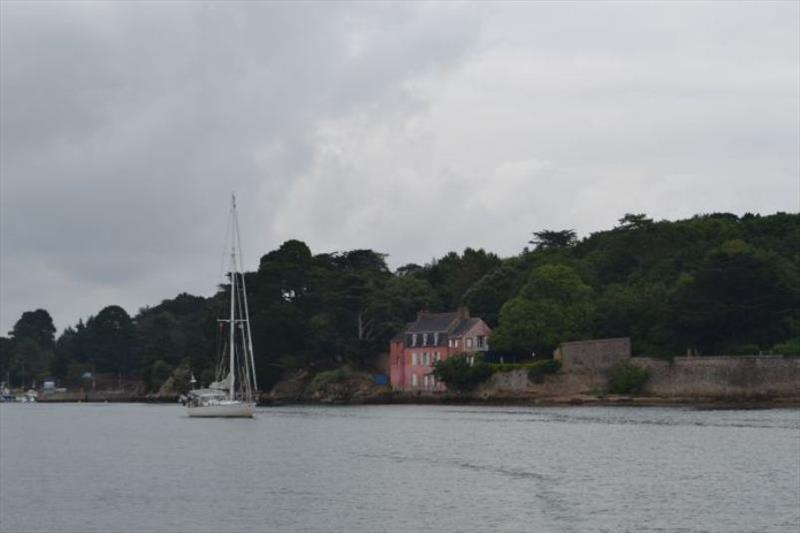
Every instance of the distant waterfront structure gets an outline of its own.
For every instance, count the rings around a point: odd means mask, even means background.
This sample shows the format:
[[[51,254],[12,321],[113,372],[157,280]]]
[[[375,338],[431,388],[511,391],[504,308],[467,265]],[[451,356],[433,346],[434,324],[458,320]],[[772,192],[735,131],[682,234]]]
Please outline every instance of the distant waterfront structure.
[[[487,351],[491,329],[481,318],[471,317],[468,308],[462,307],[456,311],[448,313],[432,313],[420,310],[415,321],[409,323],[390,342],[390,379],[392,387],[396,390],[411,391],[446,391],[445,384],[437,381],[432,373],[434,364],[438,361],[446,359],[456,354],[473,354]]]

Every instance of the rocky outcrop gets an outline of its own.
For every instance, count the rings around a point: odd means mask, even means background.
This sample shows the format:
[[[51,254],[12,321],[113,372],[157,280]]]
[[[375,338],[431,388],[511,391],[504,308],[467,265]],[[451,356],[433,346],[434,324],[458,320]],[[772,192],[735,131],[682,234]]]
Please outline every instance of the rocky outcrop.
[[[336,370],[321,372],[312,377],[307,371],[297,371],[275,385],[268,395],[261,398],[267,403],[277,404],[292,403],[319,403],[334,404],[357,403],[378,403],[391,401],[392,395],[391,389],[387,386],[376,385],[370,374],[354,371],[347,367],[343,367]]]

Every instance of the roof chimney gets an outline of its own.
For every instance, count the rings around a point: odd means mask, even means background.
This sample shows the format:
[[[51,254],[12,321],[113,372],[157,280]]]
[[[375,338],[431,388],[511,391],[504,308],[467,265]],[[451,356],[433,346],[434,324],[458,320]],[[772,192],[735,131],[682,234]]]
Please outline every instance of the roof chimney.
[[[464,306],[462,306],[457,309],[457,315],[459,319],[468,319],[470,318],[470,314],[468,308]]]

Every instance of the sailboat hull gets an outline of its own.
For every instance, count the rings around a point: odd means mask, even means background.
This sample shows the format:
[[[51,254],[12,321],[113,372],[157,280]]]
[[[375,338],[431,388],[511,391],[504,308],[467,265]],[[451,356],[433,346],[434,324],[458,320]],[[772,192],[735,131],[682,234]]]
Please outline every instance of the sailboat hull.
[[[188,407],[188,415],[191,417],[216,418],[252,418],[255,410],[255,403],[251,402],[226,402],[213,405],[191,406]]]

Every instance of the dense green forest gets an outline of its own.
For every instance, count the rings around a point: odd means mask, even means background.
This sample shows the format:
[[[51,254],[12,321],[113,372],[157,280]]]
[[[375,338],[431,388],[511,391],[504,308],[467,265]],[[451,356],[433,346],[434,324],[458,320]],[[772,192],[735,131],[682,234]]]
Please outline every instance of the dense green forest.
[[[691,350],[699,355],[771,353],[800,356],[800,215],[780,213],[771,216],[721,214],[698,215],[686,221],[654,221],[643,215],[625,215],[616,227],[578,240],[573,230],[537,230],[520,254],[505,259],[483,249],[449,253],[427,265],[408,264],[391,272],[383,254],[368,249],[314,255],[302,241],[290,240],[261,258],[258,271],[247,274],[257,371],[264,390],[277,381],[285,371],[303,368],[317,371],[342,366],[369,369],[388,348],[388,339],[420,310],[445,311],[464,305],[494,328],[490,348],[509,357],[528,357],[532,351],[548,355],[560,341],[630,335],[635,354],[670,358]],[[224,285],[216,295],[210,299],[182,294],[131,315],[115,304],[63,331],[58,337],[50,315],[41,309],[24,313],[7,337],[0,337],[0,372],[14,384],[51,377],[73,387],[87,371],[120,379],[143,381],[153,391],[177,368],[190,368],[204,384],[211,380],[220,338],[217,318],[226,314]]]

